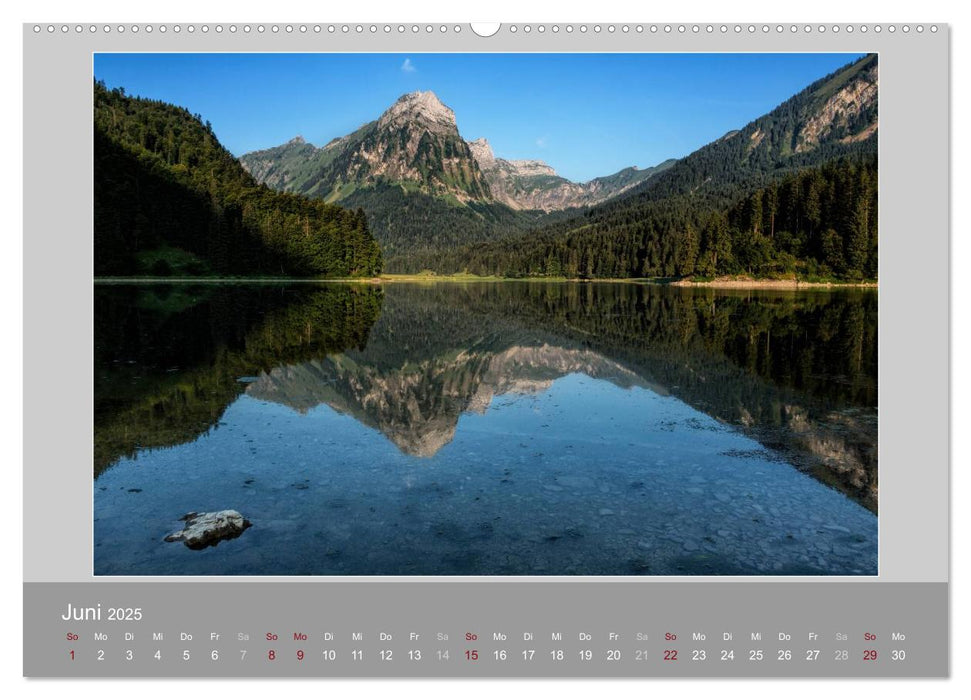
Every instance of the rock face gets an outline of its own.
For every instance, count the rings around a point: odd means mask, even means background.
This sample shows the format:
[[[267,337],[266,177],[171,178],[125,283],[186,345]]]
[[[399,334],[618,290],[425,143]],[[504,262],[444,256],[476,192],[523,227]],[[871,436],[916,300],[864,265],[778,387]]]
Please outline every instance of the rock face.
[[[221,541],[238,537],[253,524],[243,517],[237,510],[223,510],[222,511],[201,513],[193,512],[188,513],[179,519],[186,523],[182,530],[171,533],[163,539],[167,542],[183,542],[188,548],[197,550],[216,545]]]
[[[867,112],[876,106],[878,95],[878,67],[875,62],[826,99],[807,120],[801,131],[795,151],[801,153],[816,147],[828,137],[836,136],[843,144],[864,140],[877,131],[878,125],[875,115],[871,115]]]
[[[721,172],[703,168],[700,163],[713,163],[720,169],[727,167],[745,169],[754,166],[764,168],[766,163],[775,163],[777,167],[794,167],[786,164],[793,159],[796,167],[814,165],[847,149],[840,149],[839,145],[859,144],[874,139],[866,148],[876,149],[876,135],[878,131],[878,56],[871,54],[814,83],[769,113],[758,118],[741,129],[730,132],[680,161],[676,170],[689,188],[695,192],[701,177],[722,177]],[[693,179],[689,173],[697,173]]]
[[[614,174],[582,183],[573,182],[558,175],[552,167],[540,160],[508,160],[495,157],[492,147],[484,137],[468,143],[476,162],[485,176],[493,196],[496,200],[516,210],[541,210],[546,212],[593,205],[623,193],[669,167],[674,161],[666,161],[654,167],[642,170],[635,167],[626,168]]]

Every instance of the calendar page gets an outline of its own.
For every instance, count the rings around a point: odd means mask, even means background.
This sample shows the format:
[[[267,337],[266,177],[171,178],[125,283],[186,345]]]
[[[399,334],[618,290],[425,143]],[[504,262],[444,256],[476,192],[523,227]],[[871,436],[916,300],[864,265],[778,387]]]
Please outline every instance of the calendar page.
[[[36,677],[936,677],[948,675],[949,275],[949,29],[943,24],[823,24],[24,24],[24,256],[25,262],[24,675]]]

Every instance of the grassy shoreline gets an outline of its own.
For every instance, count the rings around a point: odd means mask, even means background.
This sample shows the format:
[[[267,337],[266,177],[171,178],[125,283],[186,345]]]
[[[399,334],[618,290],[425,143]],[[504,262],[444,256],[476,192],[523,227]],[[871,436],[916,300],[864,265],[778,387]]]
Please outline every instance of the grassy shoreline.
[[[94,284],[296,284],[347,283],[379,285],[389,283],[433,283],[510,282],[617,284],[650,284],[665,286],[725,289],[805,289],[878,288],[878,283],[873,281],[853,282],[825,281],[808,281],[796,279],[780,279],[737,277],[721,277],[708,280],[660,278],[620,278],[574,279],[563,277],[526,277],[518,278],[461,274],[448,275],[404,274],[386,273],[376,277],[358,278],[245,277],[156,277],[144,276],[122,277],[94,277]]]
[[[672,286],[729,289],[816,289],[839,288],[878,288],[878,282],[874,281],[847,282],[833,281],[807,281],[794,278],[788,279],[781,279],[738,277],[725,276],[709,280],[700,280],[684,279],[668,283]]]

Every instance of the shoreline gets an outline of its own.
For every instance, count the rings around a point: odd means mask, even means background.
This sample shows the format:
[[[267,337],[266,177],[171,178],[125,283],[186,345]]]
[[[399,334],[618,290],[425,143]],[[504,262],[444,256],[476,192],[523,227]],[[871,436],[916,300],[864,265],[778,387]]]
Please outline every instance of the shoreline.
[[[310,284],[333,283],[381,284],[384,280],[380,278],[314,278],[292,277],[283,278],[211,277],[94,277],[92,282],[96,285],[127,284]]]
[[[678,287],[747,290],[771,289],[775,290],[878,289],[878,282],[813,282],[791,279],[718,278],[707,281],[695,281],[687,279],[672,280],[668,278],[610,278],[588,279],[530,277],[519,278],[501,277],[483,277],[468,275],[414,275],[389,273],[367,278],[313,278],[291,277],[287,278],[203,277],[97,277],[92,279],[95,285],[128,284],[356,284],[377,285],[399,283],[462,283],[495,282],[612,284],[633,284]]]
[[[695,281],[684,279],[668,283],[669,286],[727,289],[794,289],[861,288],[878,289],[878,282],[869,281],[865,282],[812,282],[795,279],[766,279],[744,278],[739,279],[726,277],[705,281]]]

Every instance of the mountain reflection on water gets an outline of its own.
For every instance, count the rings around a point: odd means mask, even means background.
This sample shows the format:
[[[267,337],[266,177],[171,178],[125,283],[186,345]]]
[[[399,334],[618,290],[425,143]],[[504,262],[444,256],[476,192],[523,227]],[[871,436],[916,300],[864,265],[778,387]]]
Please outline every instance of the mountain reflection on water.
[[[725,292],[627,284],[497,283],[396,285],[300,285],[96,286],[95,569],[97,573],[500,574],[876,573],[876,382],[877,296],[875,292]],[[238,509],[255,525],[237,540],[197,553],[160,542],[183,512]]]

